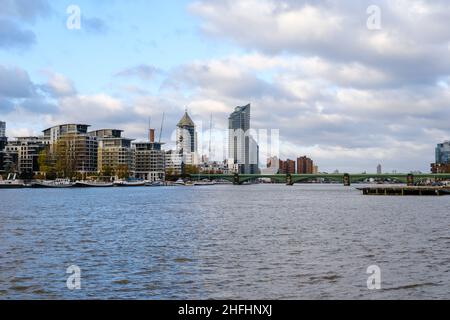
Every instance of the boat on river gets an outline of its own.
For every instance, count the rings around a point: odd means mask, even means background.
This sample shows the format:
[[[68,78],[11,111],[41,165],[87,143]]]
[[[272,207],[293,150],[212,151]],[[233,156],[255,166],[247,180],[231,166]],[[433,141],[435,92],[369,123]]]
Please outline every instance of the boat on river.
[[[158,181],[152,181],[154,182],[147,181],[145,184],[145,186],[150,187],[154,187],[165,186],[165,182],[161,180],[156,180]]]
[[[75,186],[75,187],[80,188],[99,188],[114,187],[114,183],[110,182],[94,181],[76,181]]]
[[[121,181],[116,181],[114,182],[114,186],[119,187],[141,187],[146,185],[146,182],[144,181],[137,180],[133,181],[119,180]]]
[[[195,181],[194,184],[193,182],[194,186],[208,186],[215,185],[216,183],[215,181],[203,180],[199,181]]]
[[[57,189],[70,188],[74,187],[75,184],[68,179],[55,179],[57,180],[47,181],[41,181],[33,182],[31,186],[33,188],[53,188]]]
[[[0,180],[0,189],[17,189],[26,187],[25,183],[21,180],[16,180],[16,174],[9,174],[7,178],[7,180]]]
[[[179,178],[174,184],[175,185],[181,186],[185,186],[186,185],[183,179]]]

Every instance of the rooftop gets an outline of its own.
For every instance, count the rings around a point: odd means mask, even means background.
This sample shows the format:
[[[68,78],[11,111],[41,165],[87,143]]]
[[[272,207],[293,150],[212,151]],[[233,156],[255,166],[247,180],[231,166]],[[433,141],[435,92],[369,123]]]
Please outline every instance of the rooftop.
[[[230,115],[229,118],[232,118],[238,114],[247,110],[248,108],[249,110],[251,106],[252,105],[248,104],[244,106],[237,106],[234,110]]]
[[[195,124],[188,114],[186,110],[185,113],[181,119],[178,123],[177,126],[180,127],[186,127],[186,126],[190,127],[194,127],[195,125]]]
[[[44,130],[42,131],[44,132],[49,130],[53,128],[68,126],[79,126],[86,127],[86,128],[91,126],[92,125],[82,124],[72,123],[68,123],[66,124],[56,125],[51,127]]]

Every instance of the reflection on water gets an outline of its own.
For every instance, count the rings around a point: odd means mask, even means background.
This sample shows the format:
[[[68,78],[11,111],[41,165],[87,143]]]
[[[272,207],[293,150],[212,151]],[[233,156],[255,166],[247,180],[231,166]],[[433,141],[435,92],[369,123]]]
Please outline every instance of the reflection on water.
[[[353,188],[336,185],[263,185],[237,186],[223,186],[49,190],[0,190],[0,299],[108,298],[131,299],[210,299],[310,299],[361,298],[375,299],[450,298],[450,197],[377,197],[363,196]],[[382,290],[368,290],[366,269],[371,265],[379,265],[382,273]],[[68,290],[66,286],[66,268],[74,264],[81,268],[81,290]]]

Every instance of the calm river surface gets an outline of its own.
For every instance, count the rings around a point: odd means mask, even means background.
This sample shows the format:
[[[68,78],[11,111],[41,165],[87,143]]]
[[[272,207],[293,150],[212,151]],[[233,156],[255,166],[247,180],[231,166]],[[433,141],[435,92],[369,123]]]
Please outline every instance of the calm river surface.
[[[217,185],[219,186],[48,190],[40,189],[0,190],[0,299],[288,299],[410,299],[450,299],[450,197],[399,197],[363,196],[355,188],[336,185],[255,185],[243,186]],[[66,285],[66,268],[76,264],[81,270],[81,289],[70,291]],[[366,270],[372,264],[381,268],[381,290],[368,290]]]

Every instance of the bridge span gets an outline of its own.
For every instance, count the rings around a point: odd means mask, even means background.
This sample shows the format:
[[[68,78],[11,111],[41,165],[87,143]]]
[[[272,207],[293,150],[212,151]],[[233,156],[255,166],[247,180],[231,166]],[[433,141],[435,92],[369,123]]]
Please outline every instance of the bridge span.
[[[272,175],[262,174],[201,174],[203,173],[187,175],[193,180],[226,180],[231,182],[236,185],[240,185],[246,182],[253,181],[260,178],[267,178],[279,183],[285,183],[288,185],[293,185],[297,183],[317,180],[342,183],[346,186],[350,186],[352,183],[361,182],[371,178],[382,181],[389,180],[400,183],[404,183],[411,186],[418,182],[431,179],[435,181],[450,180],[450,174],[407,174],[403,173],[381,174],[351,174],[347,173],[337,174],[283,174],[276,174]]]

